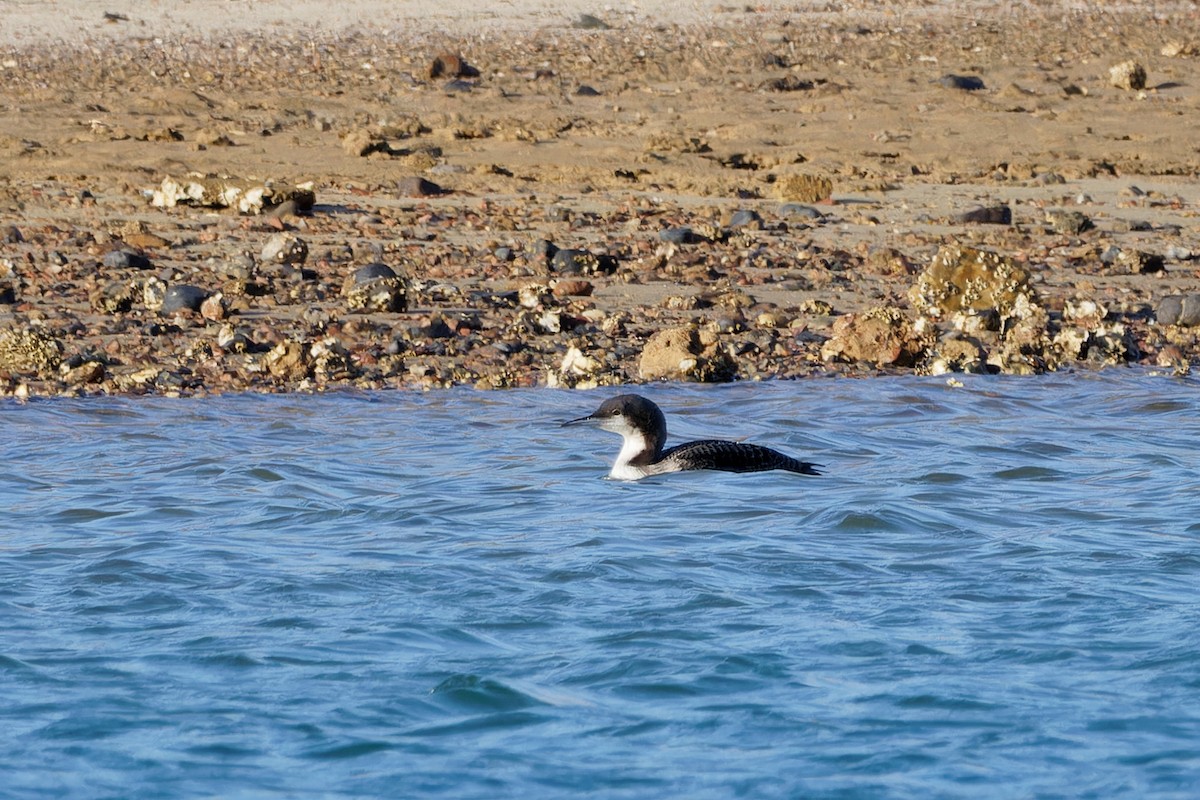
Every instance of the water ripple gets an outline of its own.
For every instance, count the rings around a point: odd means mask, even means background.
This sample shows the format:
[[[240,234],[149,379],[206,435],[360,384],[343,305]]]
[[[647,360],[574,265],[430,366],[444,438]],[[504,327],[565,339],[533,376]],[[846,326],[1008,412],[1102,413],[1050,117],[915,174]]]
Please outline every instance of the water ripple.
[[[1196,382],[1132,372],[1017,379],[964,376],[961,389],[927,378],[648,388],[681,436],[740,435],[828,464],[828,476],[692,474],[627,484],[603,479],[617,442],[606,434],[557,425],[591,409],[606,392],[447,392],[187,400],[60,400],[0,405],[6,429],[0,481],[8,512],[0,527],[0,672],[5,682],[2,796],[554,796],[823,797],[1124,796],[1193,797],[1197,790],[1200,528],[1189,513],[1199,486]]]

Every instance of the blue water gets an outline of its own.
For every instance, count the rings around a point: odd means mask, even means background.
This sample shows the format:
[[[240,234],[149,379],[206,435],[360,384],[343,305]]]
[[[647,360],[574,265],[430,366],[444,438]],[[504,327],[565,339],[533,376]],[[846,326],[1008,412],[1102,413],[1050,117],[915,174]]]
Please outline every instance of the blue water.
[[[960,389],[936,377],[642,388],[665,408],[677,438],[740,436],[827,464],[827,476],[684,474],[627,484],[602,479],[620,440],[599,430],[557,427],[615,392],[530,391],[58,401],[0,404],[0,798],[201,797],[640,798],[920,798],[1197,797],[1200,791],[1200,399],[1197,381],[1126,371],[1027,379],[966,377]]]

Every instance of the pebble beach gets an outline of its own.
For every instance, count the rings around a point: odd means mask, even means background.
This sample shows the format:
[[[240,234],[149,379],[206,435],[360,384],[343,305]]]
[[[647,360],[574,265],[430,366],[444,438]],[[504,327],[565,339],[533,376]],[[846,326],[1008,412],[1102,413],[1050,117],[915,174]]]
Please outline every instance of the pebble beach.
[[[1194,132],[1200,109],[1200,11],[1194,3],[1118,4],[877,3],[557,5],[524,0],[477,11],[452,3],[345,2],[328,11],[318,3],[232,0],[142,4],[0,1],[0,394],[11,396],[169,395],[443,387],[589,387],[666,380],[717,381],[968,372],[1023,374],[1141,365],[1184,375],[1200,357],[1200,156]]]

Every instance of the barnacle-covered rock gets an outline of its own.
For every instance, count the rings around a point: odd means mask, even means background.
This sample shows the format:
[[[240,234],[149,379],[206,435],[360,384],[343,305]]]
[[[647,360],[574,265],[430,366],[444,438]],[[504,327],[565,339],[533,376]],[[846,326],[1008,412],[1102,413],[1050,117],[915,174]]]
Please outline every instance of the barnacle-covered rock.
[[[127,283],[119,281],[113,281],[107,283],[90,293],[89,300],[92,307],[95,311],[108,314],[124,313],[131,310],[134,299],[134,293],[132,287]]]
[[[312,371],[312,361],[309,353],[309,349],[304,343],[295,341],[281,342],[264,356],[263,363],[269,373],[280,380],[291,383],[300,381],[310,376]]]
[[[244,214],[258,214],[271,209],[287,201],[292,201],[299,210],[310,210],[316,201],[312,182],[295,185],[249,180],[232,177],[191,174],[182,178],[166,177],[152,195],[151,204],[156,207],[170,208],[179,204],[220,208],[232,208]]]
[[[381,263],[374,263],[358,269],[342,289],[349,310],[365,312],[402,312],[408,308],[408,282],[391,268]]]
[[[964,246],[953,245],[941,248],[930,265],[919,277],[908,294],[917,312],[934,320],[949,320],[958,315],[966,317],[994,312],[1001,323],[1017,314],[1020,309],[1036,305],[1036,296],[1029,280],[1029,274],[1011,259],[992,252]],[[962,319],[958,328],[967,323]]]
[[[556,251],[550,261],[550,271],[558,275],[577,275],[590,276],[614,273],[619,265],[615,257],[605,254],[594,254],[585,250],[566,248]]]
[[[821,355],[824,360],[829,361],[837,359],[866,362],[881,366],[913,366],[926,350],[925,337],[917,332],[912,324],[899,310],[889,307],[876,307],[860,314],[848,314],[840,317],[833,323],[832,336],[822,347]]]
[[[643,349],[639,363],[640,378],[647,380],[665,379],[704,382],[723,382],[733,380],[736,375],[736,365],[714,333],[700,331],[692,325],[662,330],[649,337]]]
[[[0,332],[0,370],[21,373],[35,373],[39,375],[47,375],[53,373],[62,361],[62,347],[58,340],[46,333],[36,330],[11,328]]]
[[[1127,90],[1138,91],[1145,88],[1147,80],[1147,74],[1144,67],[1135,61],[1129,60],[1112,66],[1109,70],[1109,83],[1115,87]]]
[[[308,246],[304,239],[294,234],[285,232],[276,234],[270,237],[261,251],[260,256],[262,261],[278,264],[299,265],[304,263],[307,258],[309,250]]]
[[[938,375],[954,372],[977,373],[987,372],[986,353],[979,340],[972,337],[960,335],[951,335],[942,339],[928,353],[925,369],[929,374]]]

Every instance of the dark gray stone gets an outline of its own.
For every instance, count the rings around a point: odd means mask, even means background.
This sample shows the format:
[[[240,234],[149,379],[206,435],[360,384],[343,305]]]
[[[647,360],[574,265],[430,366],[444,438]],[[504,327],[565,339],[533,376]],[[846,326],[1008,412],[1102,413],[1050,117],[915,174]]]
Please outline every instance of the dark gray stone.
[[[607,30],[612,29],[610,25],[592,14],[582,13],[573,25],[576,29],[593,30]]]
[[[397,180],[396,185],[398,194],[411,197],[430,197],[444,194],[445,190],[439,185],[419,176],[409,176]]]
[[[976,76],[968,76],[951,74],[947,74],[936,81],[943,87],[953,89],[965,91],[974,91],[983,90],[985,85],[982,79]]]
[[[139,269],[143,270],[152,268],[152,264],[146,256],[127,250],[114,250],[104,255],[103,264],[106,268],[115,269]]]
[[[1163,298],[1156,310],[1156,318],[1160,325],[1177,325],[1185,327],[1192,327],[1200,325],[1200,295],[1193,294],[1182,296],[1175,295]]]
[[[355,284],[363,284],[383,278],[397,278],[396,272],[383,263],[372,263],[358,269],[353,275]]]
[[[785,203],[780,207],[779,212],[782,217],[792,217],[804,219],[818,220],[823,218],[823,214],[816,209],[810,206],[794,203]]]
[[[730,220],[730,228],[736,228],[760,225],[763,221],[761,216],[757,211],[744,209],[738,211],[733,214]]]
[[[184,310],[199,311],[201,305],[208,296],[206,291],[196,286],[185,284],[173,284],[166,289],[160,313],[165,315]]]
[[[664,242],[676,244],[693,244],[705,241],[705,238],[695,233],[692,228],[685,226],[679,226],[659,231],[658,238]]]
[[[606,255],[595,255],[587,251],[576,249],[559,249],[550,260],[550,271],[560,275],[585,275],[610,274],[616,271],[618,263],[614,257]]]
[[[999,206],[981,207],[963,213],[958,217],[958,221],[964,223],[1007,225],[1012,225],[1012,212],[1010,207],[1003,205]]]

